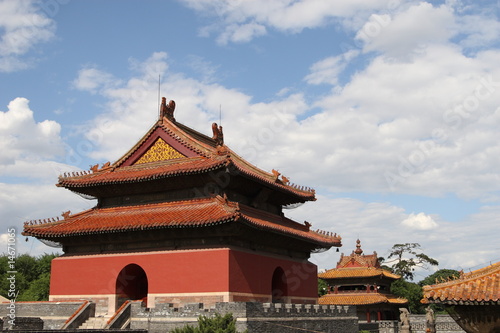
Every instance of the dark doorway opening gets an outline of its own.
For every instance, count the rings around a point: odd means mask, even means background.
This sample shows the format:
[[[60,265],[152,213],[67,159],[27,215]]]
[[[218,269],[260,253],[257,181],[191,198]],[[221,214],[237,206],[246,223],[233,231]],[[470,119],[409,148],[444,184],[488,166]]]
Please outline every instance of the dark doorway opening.
[[[116,306],[117,310],[126,300],[146,300],[148,292],[148,281],[147,276],[145,272],[139,265],[135,264],[129,264],[122,269],[118,275],[116,282],[116,289],[117,301]]]
[[[281,267],[277,267],[274,272],[272,278],[272,303],[284,303],[288,294],[287,281],[285,273]]]

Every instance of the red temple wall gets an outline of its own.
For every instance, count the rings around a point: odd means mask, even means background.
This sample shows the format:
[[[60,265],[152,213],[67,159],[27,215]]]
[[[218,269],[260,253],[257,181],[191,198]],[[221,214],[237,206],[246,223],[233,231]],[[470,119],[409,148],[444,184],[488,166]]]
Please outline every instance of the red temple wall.
[[[251,293],[258,294],[270,294],[273,274],[277,267],[281,267],[285,274],[285,279],[288,291],[286,296],[305,297],[317,298],[317,266],[306,261],[302,262],[288,260],[281,258],[265,256],[239,251],[232,251],[230,257],[230,291]]]
[[[150,253],[111,254],[91,256],[67,257],[56,258],[52,262],[52,267],[50,295],[64,295],[111,294],[115,293],[116,281],[119,273],[127,264],[138,264],[147,274],[149,293],[184,292],[199,292],[222,291],[228,289],[228,273],[227,262],[228,254],[226,249],[219,250],[187,251],[154,252]]]
[[[125,300],[117,295],[116,286],[118,276],[125,266],[136,263],[145,272],[147,279],[147,306],[152,307],[160,303],[212,303],[224,301],[253,301],[270,302],[271,298],[273,275],[277,269],[283,274],[286,287],[282,301],[298,303],[317,303],[317,267],[307,261],[301,262],[274,256],[263,255],[226,248],[214,249],[136,253],[91,255],[87,256],[60,257],[53,260],[50,291],[51,300],[82,298],[92,299],[97,302],[101,312],[111,313]],[[123,275],[119,278],[123,281]]]

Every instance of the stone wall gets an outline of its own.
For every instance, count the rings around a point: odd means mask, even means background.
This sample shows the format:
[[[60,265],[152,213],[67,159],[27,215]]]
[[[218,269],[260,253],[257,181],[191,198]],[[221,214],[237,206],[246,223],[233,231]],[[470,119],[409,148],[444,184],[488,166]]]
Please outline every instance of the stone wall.
[[[197,325],[197,320],[200,315],[211,316],[217,313],[221,314],[232,313],[236,321],[237,331],[243,331],[247,329],[249,333],[279,333],[291,332],[295,328],[320,332],[341,333],[358,333],[358,325],[355,307],[349,306],[316,305],[269,303],[233,302],[217,303],[213,308],[204,308],[203,304],[191,304],[178,308],[171,306],[166,306],[162,308],[148,309],[141,307],[140,302],[133,302],[131,310],[131,329],[147,329],[150,333],[167,332],[173,328],[182,327],[188,324]]]
[[[436,329],[437,333],[465,333],[465,331],[454,321],[452,317],[446,314],[441,315],[436,315]],[[426,315],[410,315],[410,325],[412,333],[425,333],[426,329]]]
[[[16,318],[25,317],[38,317],[42,319],[44,324],[44,329],[57,329],[61,328],[69,317],[74,314],[85,301],[76,301],[72,302],[15,302],[15,314]],[[10,314],[10,310],[11,303],[0,303],[0,317],[5,317]],[[4,327],[6,326],[4,322]]]

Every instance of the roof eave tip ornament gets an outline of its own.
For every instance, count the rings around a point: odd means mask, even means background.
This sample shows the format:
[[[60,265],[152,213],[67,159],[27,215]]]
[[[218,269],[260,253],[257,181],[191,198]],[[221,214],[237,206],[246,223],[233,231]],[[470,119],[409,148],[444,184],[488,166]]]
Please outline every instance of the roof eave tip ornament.
[[[166,97],[162,97],[162,101],[160,107],[160,113],[159,120],[162,120],[163,118],[167,118],[168,120],[175,121],[174,115],[175,105],[176,107],[175,101],[171,100],[169,102],[167,106]]]

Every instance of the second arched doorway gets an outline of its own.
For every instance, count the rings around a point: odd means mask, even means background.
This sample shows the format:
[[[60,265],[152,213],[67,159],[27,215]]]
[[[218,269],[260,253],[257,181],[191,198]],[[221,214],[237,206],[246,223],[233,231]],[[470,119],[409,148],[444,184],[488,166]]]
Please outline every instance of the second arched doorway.
[[[288,296],[288,292],[287,279],[285,273],[281,267],[277,267],[274,271],[272,278],[272,286],[271,290],[272,294],[272,303],[284,303],[286,300],[286,296]]]

